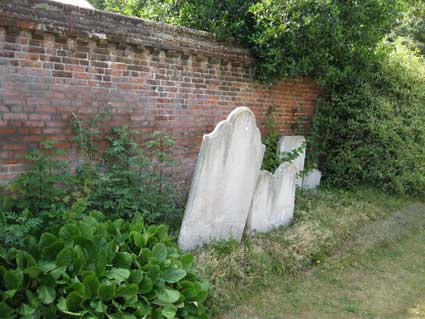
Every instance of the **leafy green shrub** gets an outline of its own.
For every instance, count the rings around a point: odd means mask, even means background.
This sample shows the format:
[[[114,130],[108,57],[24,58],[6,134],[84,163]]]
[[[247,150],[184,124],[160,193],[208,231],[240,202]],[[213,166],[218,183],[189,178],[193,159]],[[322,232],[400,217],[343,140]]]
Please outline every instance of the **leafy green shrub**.
[[[41,218],[33,217],[27,209],[26,209],[19,214],[19,215],[13,212],[2,212],[0,209],[0,246],[6,248],[22,248],[24,245],[24,239],[29,235],[39,230],[41,226]]]
[[[383,46],[381,50],[382,63],[371,64],[369,71],[359,74],[349,82],[340,85],[328,93],[319,101],[313,129],[315,152],[319,159],[320,168],[329,182],[338,186],[352,186],[362,183],[384,188],[390,191],[402,193],[417,193],[424,194],[425,188],[425,60],[397,42],[393,47]]]
[[[109,144],[97,163],[89,162],[81,167],[78,174],[81,185],[84,185],[85,194],[90,208],[99,210],[111,216],[131,217],[134,212],[140,212],[148,223],[165,222],[170,225],[180,216],[179,211],[175,204],[175,188],[172,182],[168,179],[166,171],[173,167],[175,163],[168,151],[174,143],[171,138],[155,131],[150,137],[149,141],[142,146],[136,141],[137,133],[125,127],[112,128],[112,136],[105,137]]]
[[[167,227],[163,225],[145,228],[141,215],[135,215],[130,223],[121,219],[107,220],[100,212],[92,212],[89,216],[69,221],[57,231],[43,233],[38,240],[34,236],[27,237],[24,249],[0,249],[0,290],[1,294],[0,311],[0,318],[67,318],[71,317],[88,318],[130,319],[143,318],[208,318],[203,303],[207,296],[208,286],[207,282],[201,281],[192,266],[193,255],[189,254],[180,254],[167,235]]]
[[[46,140],[41,143],[39,148],[29,152],[27,156],[28,163],[27,166],[27,172],[19,175],[8,187],[9,193],[2,200],[3,206],[10,210],[16,209],[21,210],[27,209],[32,213],[37,214],[49,209],[53,206],[64,206],[64,201],[68,200],[67,194],[71,192],[74,185],[74,181],[69,171],[69,162],[58,159],[59,156],[63,155],[63,151],[59,150],[55,148],[56,141],[50,140]]]

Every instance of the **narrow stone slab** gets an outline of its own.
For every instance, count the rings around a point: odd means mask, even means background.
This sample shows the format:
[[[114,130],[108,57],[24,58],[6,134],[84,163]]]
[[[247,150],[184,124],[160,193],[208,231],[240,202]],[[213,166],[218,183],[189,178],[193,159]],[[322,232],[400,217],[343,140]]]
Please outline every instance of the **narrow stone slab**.
[[[320,171],[316,169],[314,169],[303,177],[302,186],[303,189],[307,189],[309,190],[317,188],[320,184],[321,178],[322,175]]]
[[[284,153],[291,152],[297,149],[307,142],[304,136],[282,136],[278,143],[278,147],[277,150],[279,154]],[[304,164],[305,160],[306,148],[302,151],[297,158],[292,161],[292,164],[294,164],[297,170],[297,174],[304,170]],[[302,178],[299,176],[297,176],[296,185],[301,188],[302,185]]]
[[[216,127],[213,132],[204,136],[192,183],[178,242],[182,250],[192,250],[211,240],[226,240],[231,239],[240,240],[242,236],[248,215],[254,190],[260,170],[265,148],[261,141],[261,135],[256,123],[255,115],[247,107],[241,107],[234,110],[225,121],[220,122]]]
[[[267,171],[261,171],[256,187],[253,198],[249,216],[248,218],[246,230],[248,234],[255,232],[265,232],[269,231],[273,228],[289,224],[292,220],[294,215],[294,211],[296,184],[296,178],[297,170],[293,164],[282,163],[273,175]]]

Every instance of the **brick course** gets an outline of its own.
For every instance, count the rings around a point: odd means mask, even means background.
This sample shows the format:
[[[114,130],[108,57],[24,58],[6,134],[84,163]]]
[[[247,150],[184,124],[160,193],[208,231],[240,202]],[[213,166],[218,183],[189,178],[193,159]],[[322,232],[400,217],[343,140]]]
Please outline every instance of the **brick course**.
[[[70,148],[70,158],[75,157],[76,148],[71,142],[70,118],[73,112],[84,119],[100,111],[110,102],[112,112],[107,126],[127,125],[146,133],[158,130],[166,132],[172,136],[176,142],[174,150],[175,157],[181,160],[183,171],[191,175],[203,135],[210,131],[236,107],[247,106],[253,110],[260,125],[264,122],[265,113],[270,106],[275,106],[280,131],[284,134],[290,134],[290,128],[295,119],[294,113],[302,109],[298,115],[307,118],[314,113],[314,101],[320,93],[319,87],[309,79],[288,79],[270,87],[258,83],[253,80],[252,68],[253,60],[245,49],[232,44],[219,42],[210,34],[185,28],[152,22],[100,11],[81,8],[45,0],[0,0],[0,182],[14,177],[20,171],[26,152],[45,139],[57,139],[62,147]],[[304,124],[308,126],[308,118]]]

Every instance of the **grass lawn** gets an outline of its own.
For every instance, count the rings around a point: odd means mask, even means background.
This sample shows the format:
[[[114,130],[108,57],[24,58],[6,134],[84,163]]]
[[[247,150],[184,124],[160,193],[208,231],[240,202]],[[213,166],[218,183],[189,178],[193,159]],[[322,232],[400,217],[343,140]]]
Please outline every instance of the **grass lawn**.
[[[295,219],[293,225],[276,229],[266,234],[259,234],[251,238],[245,238],[242,243],[232,241],[212,243],[196,253],[196,264],[202,275],[210,280],[210,294],[207,302],[212,314],[217,317],[232,318],[291,318],[288,309],[306,312],[301,315],[297,314],[294,318],[306,319],[310,310],[323,309],[326,313],[323,318],[332,318],[327,312],[336,312],[336,318],[342,318],[340,311],[357,318],[362,308],[355,302],[350,302],[349,295],[344,295],[347,300],[341,305],[338,298],[331,298],[326,292],[336,292],[330,283],[336,280],[326,278],[337,273],[331,269],[338,269],[339,265],[346,267],[356,266],[355,260],[362,260],[366,257],[355,257],[375,247],[387,233],[396,236],[395,229],[401,225],[421,225],[423,218],[425,223],[424,201],[416,198],[388,195],[374,189],[366,188],[358,188],[354,190],[322,189],[316,192],[298,193],[296,198]],[[313,287],[303,286],[306,292],[304,296],[298,285],[307,284],[305,276],[317,280],[319,290],[314,292]],[[382,248],[378,247],[368,258],[377,257]],[[336,281],[346,285],[350,281],[344,280],[341,273]],[[392,224],[392,229],[384,229],[383,226]],[[320,318],[320,314],[314,314],[312,318]],[[414,220],[407,219],[412,213]],[[363,278],[364,274],[359,274],[359,278]],[[281,314],[285,308],[285,317]],[[401,232],[406,227],[399,227]],[[394,219],[395,224],[388,223]],[[353,268],[350,273],[355,273]]]
[[[255,318],[262,319],[321,319],[354,318],[393,319],[425,319],[425,204],[419,202],[403,208],[397,212],[367,224],[358,230],[358,234],[331,257],[326,257],[316,260],[316,265],[308,271],[292,276],[275,277],[274,283],[260,293],[221,317],[221,319]]]

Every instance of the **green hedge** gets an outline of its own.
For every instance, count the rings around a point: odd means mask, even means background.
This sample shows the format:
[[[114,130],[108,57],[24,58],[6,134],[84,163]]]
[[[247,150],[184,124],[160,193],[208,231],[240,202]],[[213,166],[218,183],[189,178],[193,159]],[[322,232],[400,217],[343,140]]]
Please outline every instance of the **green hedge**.
[[[425,60],[419,55],[398,43],[388,46],[383,46],[380,51],[382,63],[370,65],[370,69],[347,82],[334,88],[318,101],[317,115],[314,120],[313,143],[317,149],[314,155],[319,157],[320,168],[329,183],[339,186],[353,186],[361,183],[375,186],[399,193],[416,193],[423,194],[425,190]]]

